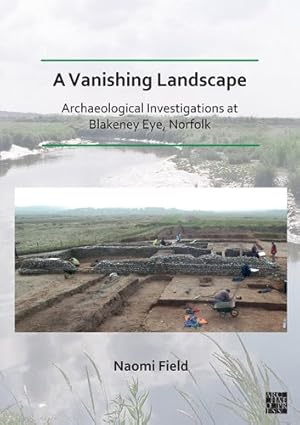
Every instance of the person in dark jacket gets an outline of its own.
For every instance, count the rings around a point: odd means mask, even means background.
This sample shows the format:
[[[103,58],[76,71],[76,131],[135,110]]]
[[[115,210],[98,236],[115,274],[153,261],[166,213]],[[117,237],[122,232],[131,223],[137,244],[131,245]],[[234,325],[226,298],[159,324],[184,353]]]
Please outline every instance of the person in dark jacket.
[[[259,258],[258,251],[256,244],[254,243],[251,249],[252,256],[255,257]]]
[[[249,266],[248,264],[244,264],[241,268],[241,273],[244,278],[249,277],[251,275],[251,271]]]
[[[164,246],[168,245],[167,244],[164,238],[162,238],[160,242],[160,245]]]

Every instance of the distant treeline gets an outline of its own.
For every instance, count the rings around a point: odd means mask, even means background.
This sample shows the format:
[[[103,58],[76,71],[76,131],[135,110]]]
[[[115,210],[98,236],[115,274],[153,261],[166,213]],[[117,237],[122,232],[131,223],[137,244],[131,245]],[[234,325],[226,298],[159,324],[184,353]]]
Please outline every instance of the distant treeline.
[[[178,216],[182,215],[188,217],[192,216],[213,217],[220,217],[224,218],[228,217],[247,218],[259,218],[286,219],[287,214],[287,210],[265,210],[243,211],[215,211],[193,210],[188,210],[172,208],[149,207],[143,208],[86,208],[64,209],[59,207],[37,206],[27,207],[16,207],[16,216],[52,215],[53,216],[80,217],[86,217],[93,216],[97,217],[106,216],[110,217],[117,216],[115,217],[134,216],[161,216],[168,215],[172,216],[176,215]]]

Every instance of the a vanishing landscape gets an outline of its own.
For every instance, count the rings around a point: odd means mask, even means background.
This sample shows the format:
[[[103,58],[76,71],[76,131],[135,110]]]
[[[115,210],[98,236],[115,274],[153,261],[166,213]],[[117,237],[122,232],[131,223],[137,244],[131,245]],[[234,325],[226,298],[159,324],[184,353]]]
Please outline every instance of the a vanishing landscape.
[[[286,210],[230,212],[187,211],[178,209],[150,208],[137,209],[117,208],[94,209],[90,208],[66,209],[35,207],[18,207],[16,211],[16,306],[15,315],[17,331],[65,331],[112,332],[229,331],[285,331],[287,298],[285,288],[287,272]],[[230,288],[232,294],[238,296],[235,300],[238,317],[228,312],[212,310],[212,301],[215,294],[225,288]],[[187,309],[195,311],[196,316],[208,322],[192,327],[185,327]],[[245,263],[258,270],[242,281],[233,281]],[[250,250],[254,243],[266,253],[266,257],[254,258]],[[276,242],[278,250],[275,263],[271,262],[270,249],[272,240]],[[79,267],[71,266],[68,259],[76,257],[80,263]]]

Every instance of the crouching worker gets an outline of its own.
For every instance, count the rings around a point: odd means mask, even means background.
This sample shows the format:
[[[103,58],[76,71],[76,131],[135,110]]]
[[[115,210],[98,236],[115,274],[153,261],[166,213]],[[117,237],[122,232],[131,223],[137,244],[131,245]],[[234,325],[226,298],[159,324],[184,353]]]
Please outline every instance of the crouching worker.
[[[224,289],[215,294],[214,299],[215,302],[227,302],[231,300],[230,291],[230,289]]]
[[[152,245],[153,243],[153,246],[159,246],[160,244],[160,242],[158,238],[157,238],[153,241]]]
[[[254,243],[251,249],[252,256],[255,257],[259,258],[258,250],[257,247],[256,243]]]
[[[65,279],[69,279],[70,278],[75,274],[77,270],[75,269],[73,270],[67,269],[64,270],[64,275]]]
[[[241,268],[241,275],[245,278],[250,276],[251,274],[251,270],[248,264],[244,264]]]
[[[79,260],[74,257],[71,257],[68,261],[73,265],[77,267],[81,266],[80,265],[80,264]]]
[[[163,246],[170,246],[171,244],[171,242],[166,241],[165,238],[162,238],[160,242],[160,245]]]
[[[74,257],[71,257],[68,261],[71,265],[76,267],[76,269],[65,269],[64,271],[64,275],[65,279],[67,279],[73,276],[76,272],[80,265],[80,264],[79,260]]]

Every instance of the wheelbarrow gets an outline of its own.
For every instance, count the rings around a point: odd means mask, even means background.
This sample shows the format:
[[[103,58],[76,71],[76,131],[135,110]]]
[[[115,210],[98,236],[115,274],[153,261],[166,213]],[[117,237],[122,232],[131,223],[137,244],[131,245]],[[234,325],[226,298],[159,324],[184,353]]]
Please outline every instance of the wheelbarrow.
[[[234,298],[229,301],[221,301],[215,302],[212,306],[213,310],[215,310],[219,313],[221,317],[226,317],[228,313],[229,314],[233,317],[237,317],[239,315],[239,311],[237,307],[236,306]]]

